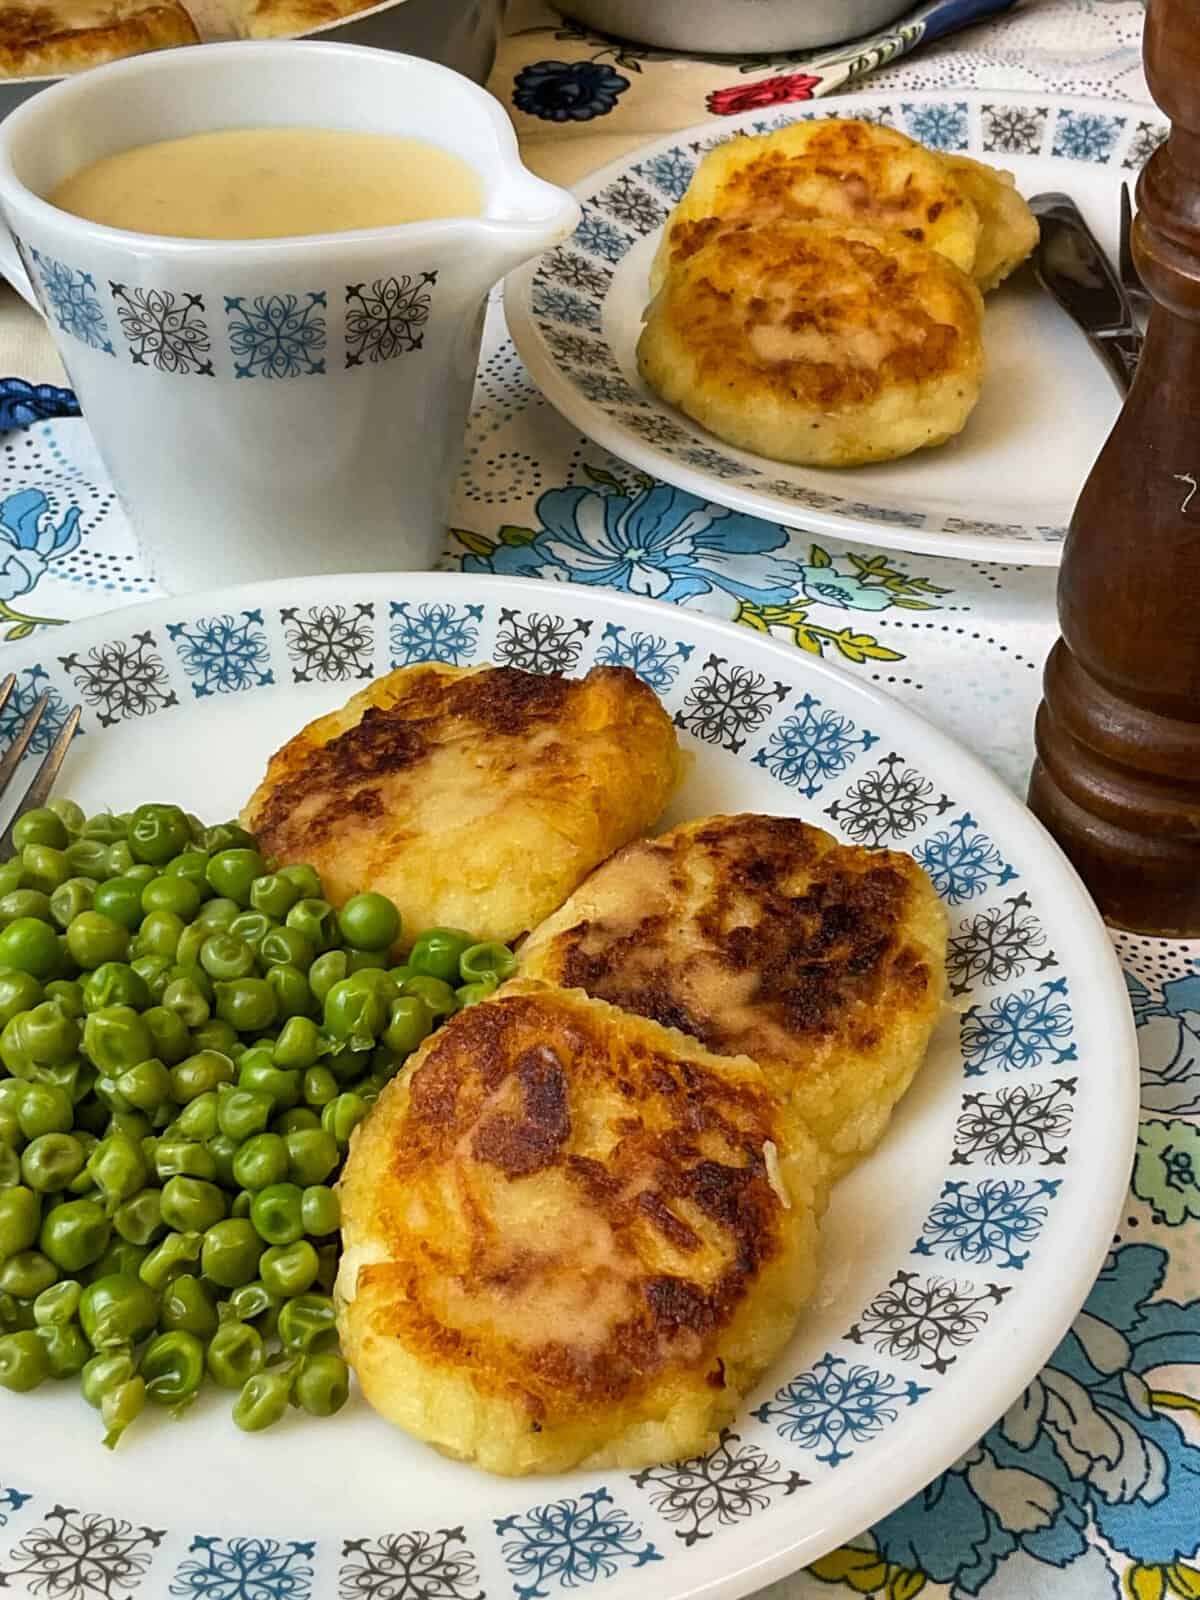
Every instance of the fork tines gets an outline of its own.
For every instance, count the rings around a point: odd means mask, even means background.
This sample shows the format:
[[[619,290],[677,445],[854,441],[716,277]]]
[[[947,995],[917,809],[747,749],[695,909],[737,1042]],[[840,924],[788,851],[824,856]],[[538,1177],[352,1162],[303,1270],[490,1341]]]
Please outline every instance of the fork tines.
[[[80,718],[82,707],[76,705],[68,715],[41,763],[32,781],[21,797],[0,838],[0,857],[7,857],[13,853],[13,829],[17,820],[28,811],[43,805],[49,796],[70,745]],[[32,708],[0,762],[0,801],[4,798],[50,704],[50,694],[43,694]],[[6,709],[16,683],[15,674],[9,673],[0,684],[0,715]]]

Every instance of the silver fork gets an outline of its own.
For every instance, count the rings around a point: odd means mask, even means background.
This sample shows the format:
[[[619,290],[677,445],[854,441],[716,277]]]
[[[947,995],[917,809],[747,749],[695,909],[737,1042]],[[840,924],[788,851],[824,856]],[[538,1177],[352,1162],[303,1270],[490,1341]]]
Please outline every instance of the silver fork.
[[[13,829],[17,820],[28,811],[45,804],[67,753],[80,718],[82,707],[77,705],[70,712],[42,761],[32,781],[21,797],[0,838],[0,859],[13,853]],[[50,703],[49,694],[43,694],[33,707],[0,763],[0,801],[4,798]],[[0,716],[4,711],[16,685],[15,674],[9,673],[0,685]]]
[[[1132,201],[1128,182],[1123,182],[1121,186],[1118,271],[1122,285],[1127,295],[1141,310],[1148,311],[1153,302],[1143,283],[1133,258],[1131,247],[1131,231],[1133,216]]]

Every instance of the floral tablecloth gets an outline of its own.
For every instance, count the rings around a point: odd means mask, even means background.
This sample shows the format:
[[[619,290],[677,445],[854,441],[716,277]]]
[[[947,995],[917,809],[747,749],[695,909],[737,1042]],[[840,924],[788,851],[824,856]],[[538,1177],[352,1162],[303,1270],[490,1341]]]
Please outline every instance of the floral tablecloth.
[[[1200,946],[1116,934],[1141,1043],[1143,1122],[1127,1206],[1089,1304],[1036,1382],[968,1455],[912,1501],[812,1568],[765,1591],[762,1600],[879,1596],[883,1600],[1107,1600],[1200,1600]],[[646,477],[593,445],[558,418],[533,387],[492,304],[446,564],[467,571],[516,572],[649,594],[764,628],[887,688],[982,755],[1019,793],[1027,777],[1041,665],[1055,634],[1053,572],[892,554],[736,515]],[[7,302],[0,309],[0,416],[0,631],[10,638],[154,593],[51,351],[33,315]],[[593,36],[532,0],[515,0],[491,86],[512,112],[530,165],[565,182],[657,134],[755,105],[787,103],[836,86],[845,61],[680,59]],[[870,77],[871,86],[1045,89],[1144,98],[1137,0],[1025,0],[988,21],[929,43]],[[26,680],[0,724],[5,740],[38,691]],[[236,688],[236,640],[212,640],[224,680]],[[436,634],[437,616],[406,624]]]

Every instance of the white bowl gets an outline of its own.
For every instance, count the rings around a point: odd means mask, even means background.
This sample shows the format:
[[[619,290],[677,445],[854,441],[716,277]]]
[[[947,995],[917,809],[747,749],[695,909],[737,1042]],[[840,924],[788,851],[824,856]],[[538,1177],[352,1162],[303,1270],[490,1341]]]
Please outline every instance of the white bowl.
[[[557,11],[607,34],[675,51],[743,55],[814,48],[858,38],[892,21],[912,8],[913,0],[551,0]]]

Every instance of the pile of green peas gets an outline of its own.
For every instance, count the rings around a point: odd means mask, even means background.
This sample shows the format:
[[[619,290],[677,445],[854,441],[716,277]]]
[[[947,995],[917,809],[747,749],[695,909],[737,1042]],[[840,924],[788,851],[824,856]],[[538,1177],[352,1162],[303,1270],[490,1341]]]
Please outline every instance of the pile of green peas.
[[[23,815],[14,828],[15,855],[0,866],[0,1385],[24,1393],[49,1380],[77,1377],[111,1448],[149,1402],[181,1415],[206,1383],[237,1392],[232,1418],[246,1432],[268,1427],[293,1407],[317,1417],[336,1413],[347,1400],[350,1372],[338,1351],[332,1291],[340,1249],[337,1179],[354,1128],[408,1055],[449,1015],[491,993],[517,966],[510,949],[447,927],[424,931],[401,966],[390,959],[402,931],[396,906],[379,893],[360,893],[335,910],[311,865],[274,866],[235,822],[208,828],[176,806],[155,804],[89,818],[68,799]]]

